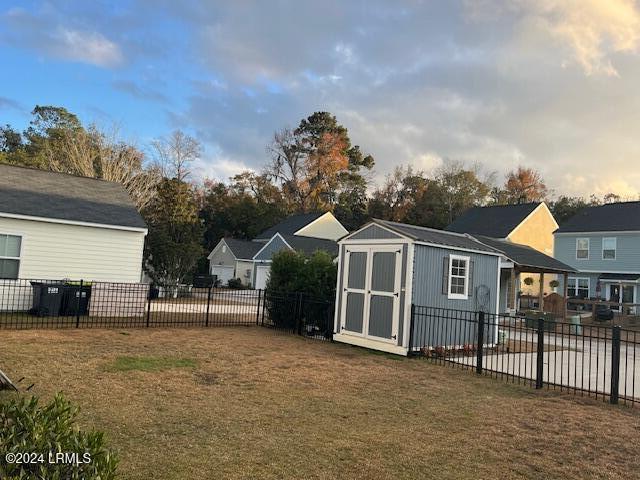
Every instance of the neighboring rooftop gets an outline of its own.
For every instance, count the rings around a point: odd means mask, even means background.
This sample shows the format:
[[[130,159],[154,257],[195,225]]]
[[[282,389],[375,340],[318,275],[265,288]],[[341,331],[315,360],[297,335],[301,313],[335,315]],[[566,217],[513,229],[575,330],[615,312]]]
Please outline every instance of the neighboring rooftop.
[[[505,238],[530,214],[540,205],[540,202],[523,204],[482,207],[476,207],[469,209],[444,229],[453,232],[475,234],[487,236],[495,238]]]
[[[403,234],[417,240],[439,245],[462,248],[480,251],[495,253],[493,249],[479,242],[470,236],[459,233],[451,232],[389,221],[374,219],[374,222],[384,226],[401,234]]]
[[[54,172],[0,164],[0,213],[118,226],[146,228],[146,225],[123,186],[118,183]]]
[[[514,243],[507,240],[496,239],[478,235],[476,238],[481,242],[504,254],[508,258],[520,267],[524,267],[531,270],[547,271],[562,273],[567,272],[572,273],[577,271],[573,268],[559,261],[554,258],[525,245]],[[537,272],[531,271],[532,274]]]
[[[257,242],[226,237],[224,240],[227,245],[237,259],[251,260],[256,253],[264,246],[264,244]]]
[[[265,230],[255,237],[255,240],[270,240],[276,233],[280,233],[282,235],[294,235],[297,231],[325,214],[324,213],[312,213],[293,215],[287,217],[277,224]]]
[[[640,202],[636,201],[630,202],[611,203],[599,206],[589,207],[585,208],[569,219],[564,223],[560,227],[555,233],[584,232],[634,231],[640,231]]]
[[[338,252],[338,246],[337,242],[330,240],[303,236],[287,235],[283,235],[283,237],[288,244],[295,250],[304,252],[306,254],[311,254],[319,250],[325,251],[334,256],[336,256]]]

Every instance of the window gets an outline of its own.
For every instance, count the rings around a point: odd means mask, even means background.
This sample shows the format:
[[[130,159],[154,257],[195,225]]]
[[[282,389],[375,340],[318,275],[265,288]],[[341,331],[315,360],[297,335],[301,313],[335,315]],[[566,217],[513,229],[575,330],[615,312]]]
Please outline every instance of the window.
[[[589,278],[574,278],[570,277],[568,280],[568,296],[572,297],[583,298],[590,298]]]
[[[589,245],[590,243],[588,238],[578,238],[576,241],[576,259],[589,259]]]
[[[449,261],[449,286],[448,299],[468,299],[468,294],[469,262],[469,257],[466,257],[451,255]]]
[[[615,260],[616,258],[617,242],[617,238],[613,237],[604,237],[602,245],[602,259],[608,259]]]
[[[14,235],[0,234],[0,279],[17,279],[19,274],[19,269],[22,237]]]

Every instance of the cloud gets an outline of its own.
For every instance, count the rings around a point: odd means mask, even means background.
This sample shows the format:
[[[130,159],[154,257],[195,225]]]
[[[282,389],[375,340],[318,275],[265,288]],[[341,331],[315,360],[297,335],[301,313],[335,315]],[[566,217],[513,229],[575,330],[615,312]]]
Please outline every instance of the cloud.
[[[21,111],[25,109],[24,108],[21,103],[15,100],[8,98],[0,96],[0,110],[9,110],[9,109]]]
[[[11,8],[0,19],[8,27],[4,40],[15,47],[31,49],[52,57],[68,61],[84,63],[106,68],[113,68],[122,65],[124,61],[124,56],[119,45],[101,33],[93,30],[65,25],[55,10],[47,8],[35,14],[21,8]]]
[[[140,86],[140,85],[133,81],[127,80],[116,80],[112,82],[113,88],[129,94],[138,99],[147,100],[163,103],[169,102],[167,96],[158,91]]]

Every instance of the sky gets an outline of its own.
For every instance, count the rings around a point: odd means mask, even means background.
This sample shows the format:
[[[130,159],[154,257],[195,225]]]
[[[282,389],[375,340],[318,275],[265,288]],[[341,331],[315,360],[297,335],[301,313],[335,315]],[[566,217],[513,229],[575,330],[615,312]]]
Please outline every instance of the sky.
[[[380,181],[398,164],[429,172],[448,159],[480,165],[485,172],[495,171],[499,181],[507,171],[522,164],[539,170],[555,194],[583,195],[613,193],[637,199],[640,188],[640,4],[633,0],[574,0],[310,1],[210,0],[28,1],[0,1],[0,123],[24,128],[35,104],[64,106],[85,121],[117,127],[123,137],[146,150],[152,140],[179,128],[197,137],[204,146],[204,156],[195,166],[196,176],[224,179],[244,169],[260,170],[268,159],[266,148],[275,130],[293,126],[315,111],[330,111],[349,130],[351,141],[376,158],[375,180]]]

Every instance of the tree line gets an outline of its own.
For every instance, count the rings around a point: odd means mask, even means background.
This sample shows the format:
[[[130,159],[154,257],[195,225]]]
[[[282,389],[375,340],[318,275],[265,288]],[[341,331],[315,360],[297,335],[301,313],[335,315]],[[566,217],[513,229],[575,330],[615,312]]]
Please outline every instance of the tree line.
[[[297,127],[277,130],[266,147],[264,166],[258,171],[242,171],[225,181],[213,179],[197,180],[190,170],[192,162],[202,157],[202,146],[195,138],[179,130],[152,142],[145,150],[119,138],[117,129],[106,130],[95,125],[83,125],[75,114],[56,106],[35,106],[29,126],[21,132],[10,124],[0,128],[0,162],[120,182],[125,187],[149,226],[145,249],[145,266],[148,273],[159,285],[186,282],[195,270],[206,271],[206,255],[224,235],[250,239],[290,214],[331,211],[351,231],[372,217],[442,229],[469,208],[476,206],[519,204],[546,200],[557,221],[561,223],[586,206],[621,200],[616,194],[587,198],[562,195],[553,200],[542,176],[535,169],[520,167],[507,173],[501,182],[496,173],[483,170],[481,165],[448,160],[430,173],[398,165],[379,186],[372,183],[375,158],[351,142],[347,129],[330,112],[316,112],[300,121]]]

